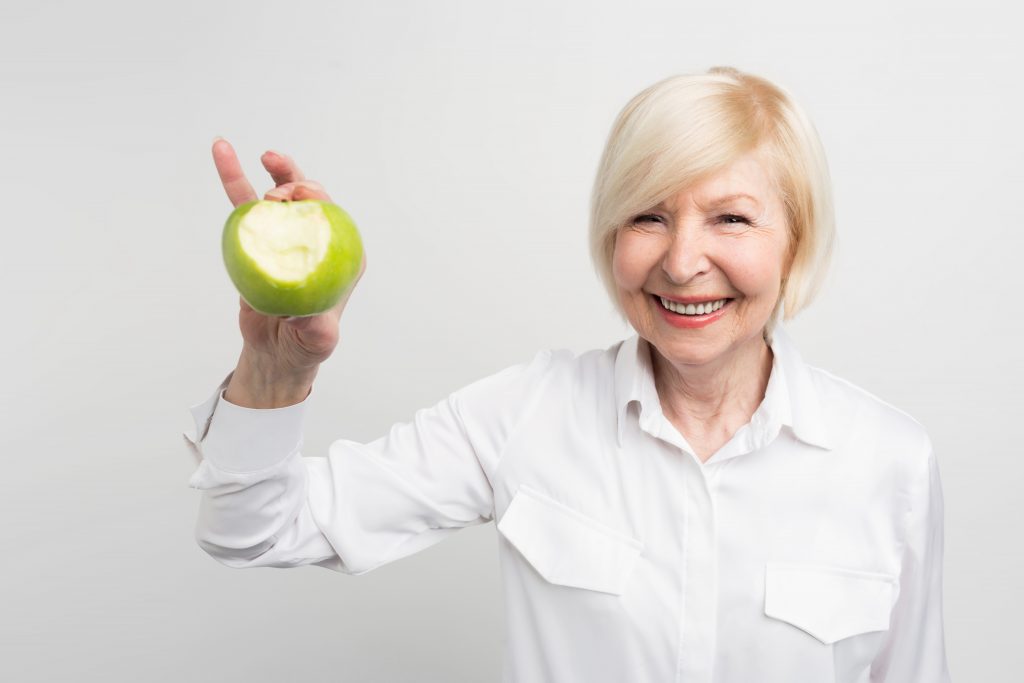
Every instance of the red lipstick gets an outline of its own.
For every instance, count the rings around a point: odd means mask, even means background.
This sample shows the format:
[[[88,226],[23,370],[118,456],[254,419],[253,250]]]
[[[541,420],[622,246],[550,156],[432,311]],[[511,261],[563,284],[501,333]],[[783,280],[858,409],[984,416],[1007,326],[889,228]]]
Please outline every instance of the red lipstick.
[[[727,297],[718,297],[728,299],[724,305],[714,312],[698,315],[686,315],[676,313],[665,308],[661,303],[658,295],[652,295],[655,307],[659,310],[663,320],[673,327],[687,329],[703,328],[718,320],[731,310],[734,300]],[[675,298],[669,299],[683,303],[697,303],[710,300],[691,298],[680,300]],[[713,301],[718,299],[709,299]]]

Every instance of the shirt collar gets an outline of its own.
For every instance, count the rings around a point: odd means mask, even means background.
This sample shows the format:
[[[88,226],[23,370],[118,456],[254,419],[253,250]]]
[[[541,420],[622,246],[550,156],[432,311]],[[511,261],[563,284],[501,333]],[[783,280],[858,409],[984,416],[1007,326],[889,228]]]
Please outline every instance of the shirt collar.
[[[813,377],[780,321],[774,328],[770,345],[774,354],[772,370],[762,406],[758,409],[775,416],[781,424],[788,425],[801,441],[827,449],[833,449],[833,443],[822,413],[823,409]],[[661,410],[653,375],[649,343],[635,333],[620,344],[615,361],[615,402],[618,418],[617,433],[619,447],[623,445],[623,435],[630,402],[639,402],[641,424],[648,424]]]

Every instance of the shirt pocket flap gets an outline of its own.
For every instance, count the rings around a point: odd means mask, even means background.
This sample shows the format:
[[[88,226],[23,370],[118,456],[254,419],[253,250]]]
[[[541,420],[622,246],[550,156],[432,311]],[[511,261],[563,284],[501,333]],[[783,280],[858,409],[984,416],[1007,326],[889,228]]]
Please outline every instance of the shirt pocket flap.
[[[863,633],[888,630],[891,610],[898,594],[898,577],[890,574],[868,572],[830,566],[806,565],[769,562],[766,566],[765,601],[765,615],[784,621],[804,631],[823,643],[830,644],[847,637]]]
[[[626,580],[643,549],[643,543],[565,505],[528,486],[521,485],[496,527],[547,581],[554,584],[616,594],[623,593]]]

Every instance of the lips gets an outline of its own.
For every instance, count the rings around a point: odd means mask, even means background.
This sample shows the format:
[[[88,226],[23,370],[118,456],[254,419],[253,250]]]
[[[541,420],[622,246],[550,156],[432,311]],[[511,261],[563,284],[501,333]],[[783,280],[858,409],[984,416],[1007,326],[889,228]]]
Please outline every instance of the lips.
[[[664,307],[661,302],[659,297],[652,295],[655,300],[655,306],[658,310],[663,321],[674,328],[696,330],[712,325],[730,311],[734,300],[728,297],[726,303],[716,310],[711,312],[698,315],[690,315],[680,314]]]

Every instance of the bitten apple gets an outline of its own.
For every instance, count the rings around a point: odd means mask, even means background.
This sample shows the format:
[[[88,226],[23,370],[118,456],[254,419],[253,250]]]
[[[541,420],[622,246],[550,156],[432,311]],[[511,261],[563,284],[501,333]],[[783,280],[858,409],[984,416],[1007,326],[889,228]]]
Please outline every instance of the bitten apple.
[[[222,252],[227,271],[238,292],[253,309],[263,314],[279,316],[305,316],[319,314],[333,307],[354,283],[360,271],[363,254],[361,237],[351,217],[340,207],[327,201],[311,199],[295,201],[256,200],[239,205],[227,218],[222,237]]]

